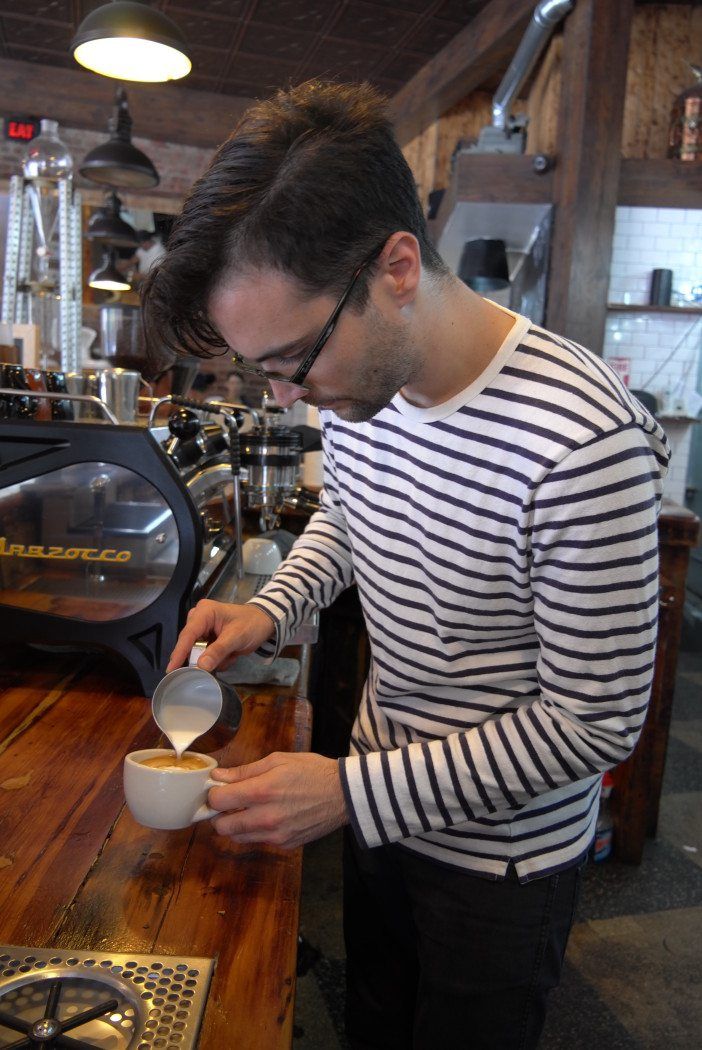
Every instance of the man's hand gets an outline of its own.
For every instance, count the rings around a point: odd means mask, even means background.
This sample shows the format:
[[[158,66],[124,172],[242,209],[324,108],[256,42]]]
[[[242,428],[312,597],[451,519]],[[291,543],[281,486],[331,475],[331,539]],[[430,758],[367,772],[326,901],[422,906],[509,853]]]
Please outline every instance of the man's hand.
[[[211,641],[197,662],[197,666],[208,671],[228,666],[237,656],[253,652],[275,633],[275,626],[271,618],[256,606],[229,604],[203,599],[188,613],[187,621],[178,638],[167,667],[167,673],[180,667],[186,662],[194,644],[200,640]]]
[[[222,811],[222,816],[212,819],[218,833],[240,843],[259,842],[291,849],[324,836],[348,821],[337,761],[313,753],[282,753],[276,752],[259,761],[233,768],[213,770],[212,779],[222,781],[223,787],[210,789],[208,803],[212,808]]]

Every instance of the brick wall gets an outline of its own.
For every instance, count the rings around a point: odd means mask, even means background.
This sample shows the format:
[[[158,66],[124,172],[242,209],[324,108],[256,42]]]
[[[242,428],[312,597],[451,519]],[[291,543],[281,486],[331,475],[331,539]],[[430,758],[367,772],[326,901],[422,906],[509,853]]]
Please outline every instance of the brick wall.
[[[688,414],[697,415],[700,405],[697,385],[700,372],[700,348],[702,344],[702,315],[692,313],[628,312],[609,309],[603,355],[605,359],[623,358],[629,361],[629,388],[648,391],[659,399],[661,420],[671,442],[673,455],[664,493],[675,502],[683,503],[693,428],[699,424],[677,421],[677,417]],[[684,304],[684,297],[691,295],[693,287],[702,285],[702,210],[618,207],[617,211],[610,277],[609,300],[610,304],[644,304],[648,302],[652,270],[665,267],[673,271],[673,303]]]
[[[142,138],[135,134],[132,140],[134,145],[145,153],[156,167],[161,179],[159,186],[144,193],[118,191],[124,203],[134,207],[170,213],[179,212],[183,197],[208,165],[215,151],[190,146]],[[74,182],[86,201],[102,202],[105,191],[77,175],[80,164],[89,151],[108,140],[107,121],[110,114],[106,112],[104,130],[92,131],[60,126],[59,136],[71,152],[74,162]],[[0,179],[5,180],[13,175],[21,173],[23,159],[26,149],[26,143],[0,139]]]

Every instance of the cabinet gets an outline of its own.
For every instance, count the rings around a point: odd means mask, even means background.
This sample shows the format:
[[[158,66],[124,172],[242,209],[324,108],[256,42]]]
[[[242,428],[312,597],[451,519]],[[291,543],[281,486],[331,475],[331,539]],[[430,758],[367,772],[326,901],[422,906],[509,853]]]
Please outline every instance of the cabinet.
[[[659,629],[651,700],[645,724],[636,749],[628,759],[614,770],[614,787],[611,804],[614,826],[614,856],[630,864],[640,864],[646,838],[656,836],[660,798],[674,694],[677,661],[682,625],[685,587],[690,551],[698,542],[701,522],[692,512],[683,507],[664,501],[659,521],[660,591]]]

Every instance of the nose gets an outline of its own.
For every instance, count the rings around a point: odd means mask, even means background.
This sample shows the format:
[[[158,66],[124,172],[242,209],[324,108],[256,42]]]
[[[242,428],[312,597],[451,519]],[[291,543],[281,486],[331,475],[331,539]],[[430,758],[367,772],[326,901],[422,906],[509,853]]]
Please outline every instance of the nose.
[[[307,394],[308,390],[304,387],[269,380],[270,385],[275,402],[282,408],[288,408]]]

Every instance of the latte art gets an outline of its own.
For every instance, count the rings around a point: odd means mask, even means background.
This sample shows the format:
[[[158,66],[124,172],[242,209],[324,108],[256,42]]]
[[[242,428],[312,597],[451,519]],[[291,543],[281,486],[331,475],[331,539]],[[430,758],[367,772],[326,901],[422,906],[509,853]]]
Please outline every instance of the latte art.
[[[202,758],[196,755],[187,754],[178,759],[174,752],[170,754],[152,756],[139,761],[139,764],[152,768],[177,772],[182,771],[202,770],[208,767],[208,763]]]

